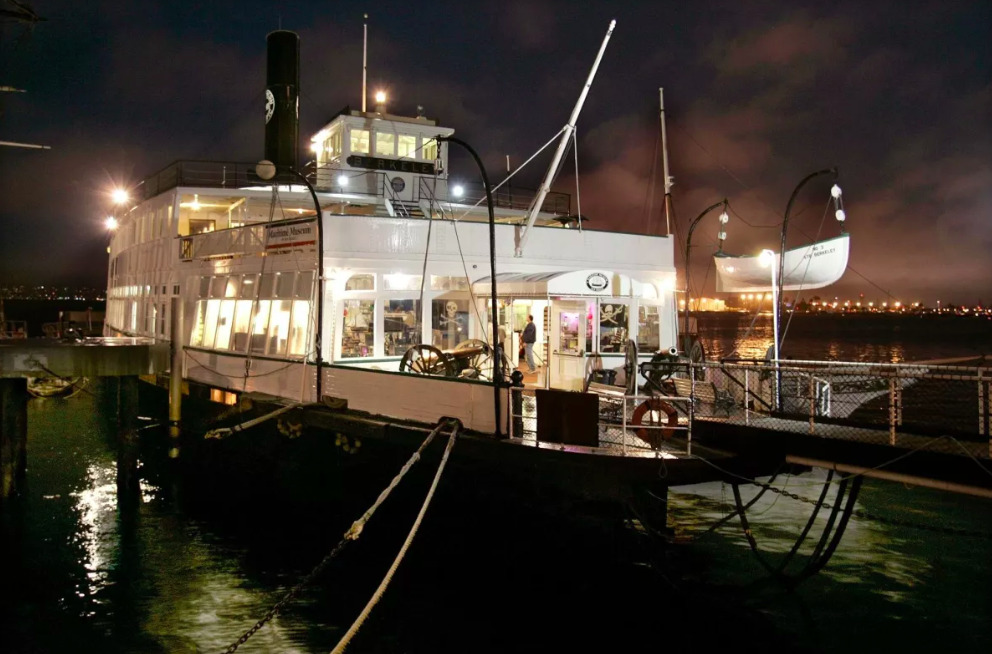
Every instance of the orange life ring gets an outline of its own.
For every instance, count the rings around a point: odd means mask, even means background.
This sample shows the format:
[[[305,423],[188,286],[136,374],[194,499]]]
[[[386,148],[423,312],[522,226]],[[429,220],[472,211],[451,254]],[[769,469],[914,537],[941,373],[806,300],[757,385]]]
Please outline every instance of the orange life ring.
[[[631,425],[648,425],[655,426],[663,423],[662,418],[655,422],[652,418],[653,413],[664,413],[667,417],[667,427],[660,429],[648,429],[643,426],[636,430],[637,437],[649,443],[655,448],[659,447],[661,439],[666,440],[671,439],[678,424],[678,415],[676,410],[672,405],[657,398],[649,398],[636,407],[631,418]],[[648,415],[648,422],[643,421]]]

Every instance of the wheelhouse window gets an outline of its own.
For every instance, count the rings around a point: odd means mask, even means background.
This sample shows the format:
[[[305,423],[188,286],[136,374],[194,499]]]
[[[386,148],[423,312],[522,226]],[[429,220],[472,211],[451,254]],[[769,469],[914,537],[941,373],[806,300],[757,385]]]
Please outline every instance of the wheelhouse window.
[[[436,160],[438,157],[438,141],[432,138],[428,139],[424,138],[423,146],[420,158],[425,160],[432,161]]]
[[[342,358],[372,357],[374,353],[375,330],[374,311],[374,300],[355,299],[343,301],[343,325],[341,354]]]
[[[657,352],[660,348],[660,334],[659,307],[655,305],[647,305],[641,304],[638,308],[638,323],[637,346],[639,351],[648,352]]]
[[[605,353],[624,352],[628,331],[628,309],[626,305],[613,302],[601,302],[599,309],[599,322],[600,344],[599,351]]]
[[[421,339],[420,318],[420,301],[411,299],[394,299],[384,301],[384,323],[383,328],[384,334],[385,356],[401,356],[411,347],[420,343]]]
[[[416,158],[417,142],[417,137],[413,135],[397,135],[397,156],[404,158]]]
[[[350,129],[350,150],[352,153],[367,154],[370,152],[370,134],[369,130],[357,129]]]
[[[396,135],[392,133],[376,133],[375,140],[375,154],[382,156],[395,156]]]

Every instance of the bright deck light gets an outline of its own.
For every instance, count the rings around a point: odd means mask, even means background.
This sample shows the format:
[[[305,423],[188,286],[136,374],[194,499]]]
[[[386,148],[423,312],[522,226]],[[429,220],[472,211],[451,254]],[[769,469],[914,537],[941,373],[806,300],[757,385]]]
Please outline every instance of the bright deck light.
[[[119,224],[116,218],[112,216],[108,216],[105,220],[105,225],[107,229],[111,231],[116,230]]]
[[[349,180],[347,176],[342,174],[338,176],[337,181],[339,186],[344,187],[348,186]]]
[[[385,92],[380,90],[375,93],[375,101],[378,103],[384,103],[387,97]]]
[[[834,184],[831,189],[831,196],[836,199],[841,197],[842,191],[840,187],[836,184]]]
[[[464,194],[464,187],[461,185],[456,185],[452,187],[452,192],[455,197],[462,197]]]
[[[129,199],[129,194],[127,190],[118,188],[113,190],[111,195],[112,199],[115,204],[122,204],[126,203]]]
[[[836,210],[835,215],[837,221],[842,222],[846,219],[846,215],[843,209],[840,209]]]

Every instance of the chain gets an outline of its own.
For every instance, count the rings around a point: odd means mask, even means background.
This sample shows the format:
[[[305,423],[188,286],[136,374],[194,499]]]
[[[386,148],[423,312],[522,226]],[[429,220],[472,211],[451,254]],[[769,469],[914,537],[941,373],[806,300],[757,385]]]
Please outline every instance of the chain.
[[[861,510],[855,510],[852,514],[859,518],[893,526],[898,526],[912,528],[924,531],[992,540],[992,533],[947,527],[928,525],[892,518],[887,518]],[[754,485],[759,486],[774,493],[814,506],[818,503],[814,500],[782,489],[779,489],[764,483],[755,481],[750,481]],[[822,506],[827,509],[834,508],[830,503],[824,502]]]
[[[320,574],[330,561],[339,554],[351,539],[349,532],[321,562],[301,581],[295,586],[279,601],[272,606],[264,616],[260,619],[237,640],[225,650],[225,654],[230,654],[234,652],[277,614],[283,607],[297,596],[301,590]]]

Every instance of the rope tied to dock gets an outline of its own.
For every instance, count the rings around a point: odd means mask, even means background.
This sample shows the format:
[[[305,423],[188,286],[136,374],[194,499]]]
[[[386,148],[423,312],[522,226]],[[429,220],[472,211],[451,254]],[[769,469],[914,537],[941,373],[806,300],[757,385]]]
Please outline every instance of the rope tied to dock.
[[[446,420],[441,422],[434,428],[378,497],[374,504],[358,519],[350,527],[335,546],[313,569],[308,575],[289,591],[267,611],[265,615],[225,650],[225,654],[230,654],[234,652],[278,613],[321,573],[326,567],[344,548],[348,543],[358,539],[365,525],[407,472],[421,457],[422,453],[445,426],[452,426],[452,432],[439,469],[424,505],[415,523],[415,527],[401,551],[401,555],[390,570],[389,579],[395,570],[424,514],[436,487],[441,473],[444,468],[458,430],[458,423]],[[356,632],[361,623],[357,623],[351,628]],[[371,606],[365,608],[370,611]]]
[[[457,423],[452,430],[445,450],[429,491],[404,543],[380,584],[360,614],[346,633],[332,651],[332,654],[342,654],[365,622],[374,607],[380,600],[396,572],[415,536],[420,526],[435,492],[454,445],[458,429]]]
[[[229,428],[223,427],[210,430],[204,434],[204,438],[209,439],[221,439],[238,432],[243,431],[261,423],[276,417],[298,407],[303,406],[303,403],[295,403],[281,408],[257,418],[241,423]]]

